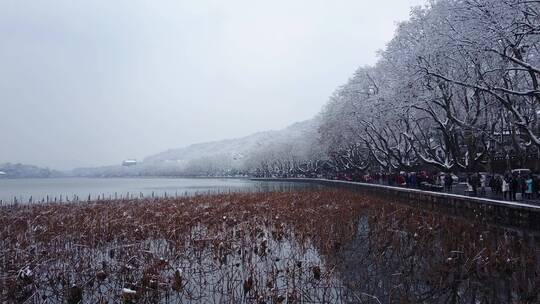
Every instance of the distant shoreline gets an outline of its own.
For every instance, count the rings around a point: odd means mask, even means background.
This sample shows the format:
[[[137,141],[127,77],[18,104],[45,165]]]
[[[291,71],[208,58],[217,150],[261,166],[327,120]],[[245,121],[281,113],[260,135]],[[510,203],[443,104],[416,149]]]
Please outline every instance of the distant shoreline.
[[[240,177],[154,177],[108,177],[104,178],[94,177],[82,177],[7,179],[0,181],[0,200],[2,204],[23,203],[34,203],[70,201],[76,202],[117,198],[125,198],[172,197],[208,193],[251,192],[256,192],[283,187],[291,188],[296,186],[289,183],[285,186],[254,182],[248,178]]]

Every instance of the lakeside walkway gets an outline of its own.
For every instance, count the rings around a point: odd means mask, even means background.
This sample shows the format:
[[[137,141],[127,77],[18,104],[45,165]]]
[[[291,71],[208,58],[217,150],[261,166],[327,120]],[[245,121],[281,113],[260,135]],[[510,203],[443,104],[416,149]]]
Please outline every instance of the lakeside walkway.
[[[504,199],[502,194],[497,194],[493,191],[492,191],[490,187],[486,187],[485,194],[476,196],[468,195],[466,189],[469,187],[464,183],[460,183],[453,186],[451,192],[442,191],[442,193],[447,193],[459,195],[464,195],[469,197],[484,198],[500,201],[507,202],[517,202],[525,204],[535,205],[540,206],[540,199],[523,199],[514,201],[510,200]]]

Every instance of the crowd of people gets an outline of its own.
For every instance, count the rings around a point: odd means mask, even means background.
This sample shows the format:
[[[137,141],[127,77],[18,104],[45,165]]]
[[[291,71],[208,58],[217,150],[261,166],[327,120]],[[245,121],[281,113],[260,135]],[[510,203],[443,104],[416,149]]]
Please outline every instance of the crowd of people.
[[[539,198],[540,180],[538,177],[531,174],[505,174],[504,176],[498,175],[491,179],[489,183],[491,190],[495,195],[500,196],[506,200],[517,200],[519,195],[523,199],[535,199]]]
[[[398,186],[423,189],[436,188],[442,191],[443,187],[441,183],[440,175],[435,174],[431,174],[426,171],[414,172],[405,172],[403,171],[398,173],[373,173],[363,174],[357,173],[351,174],[343,173],[333,177],[336,179],[361,182],[383,184],[391,186]],[[451,184],[449,186],[451,190]]]
[[[538,175],[532,174],[530,170],[525,170],[515,170],[502,174],[490,174],[483,172],[456,175],[451,173],[429,173],[425,171],[415,172],[402,172],[390,174],[385,173],[365,174],[358,173],[352,174],[339,174],[333,177],[337,179],[362,182],[383,184],[391,186],[407,187],[433,191],[442,191],[453,193],[484,197],[488,196],[511,201],[526,199],[531,200],[540,198],[540,179]],[[454,187],[457,185],[461,185],[461,187]]]

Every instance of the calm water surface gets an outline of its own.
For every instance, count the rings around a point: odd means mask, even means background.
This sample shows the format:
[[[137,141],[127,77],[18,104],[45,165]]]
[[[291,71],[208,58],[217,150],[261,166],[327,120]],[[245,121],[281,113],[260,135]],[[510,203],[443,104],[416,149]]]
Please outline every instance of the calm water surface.
[[[215,193],[247,191],[261,191],[284,190],[301,187],[305,187],[308,185],[285,183],[273,183],[253,181],[243,179],[193,178],[54,178],[50,179],[0,179],[0,200],[6,203],[15,201],[22,202],[46,200],[48,195],[49,200],[60,199],[60,195],[65,202],[66,197],[71,200],[76,196],[81,200],[86,200],[90,194],[91,199],[95,199],[99,196],[108,198],[132,196],[137,197],[141,195],[146,197],[151,195],[160,196],[189,195],[207,193]]]

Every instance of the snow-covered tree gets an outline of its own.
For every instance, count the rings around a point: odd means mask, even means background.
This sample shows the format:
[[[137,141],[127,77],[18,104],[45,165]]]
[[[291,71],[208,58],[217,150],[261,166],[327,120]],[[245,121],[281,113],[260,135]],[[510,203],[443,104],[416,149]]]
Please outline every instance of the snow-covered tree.
[[[506,0],[432,0],[426,6],[412,9],[410,20],[400,24],[393,39],[380,54],[380,60],[372,67],[360,67],[351,79],[335,92],[321,114],[320,136],[326,153],[341,169],[379,167],[392,171],[407,169],[421,163],[447,171],[467,171],[477,169],[493,150],[525,155],[531,151],[531,147],[540,147],[540,128],[538,119],[540,95],[538,80],[540,73],[540,1]]]

